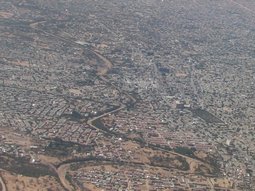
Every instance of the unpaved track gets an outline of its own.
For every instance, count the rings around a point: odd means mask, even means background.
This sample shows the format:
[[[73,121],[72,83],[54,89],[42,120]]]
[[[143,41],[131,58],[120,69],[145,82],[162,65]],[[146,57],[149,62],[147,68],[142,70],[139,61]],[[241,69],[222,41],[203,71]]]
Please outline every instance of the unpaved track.
[[[1,176],[0,178],[0,182],[2,190],[3,191],[7,191],[6,186]]]
[[[66,178],[66,173],[69,167],[68,163],[67,165],[63,165],[61,166],[57,169],[57,173],[61,182],[61,183],[65,188],[66,190],[71,191],[75,191],[75,189]]]

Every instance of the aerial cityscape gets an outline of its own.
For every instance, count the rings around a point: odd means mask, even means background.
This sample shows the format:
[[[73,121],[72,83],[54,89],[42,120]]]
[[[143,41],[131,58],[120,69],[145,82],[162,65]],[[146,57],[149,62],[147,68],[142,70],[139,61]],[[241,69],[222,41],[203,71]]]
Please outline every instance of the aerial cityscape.
[[[249,0],[0,0],[0,95],[0,191],[255,191],[255,1]]]

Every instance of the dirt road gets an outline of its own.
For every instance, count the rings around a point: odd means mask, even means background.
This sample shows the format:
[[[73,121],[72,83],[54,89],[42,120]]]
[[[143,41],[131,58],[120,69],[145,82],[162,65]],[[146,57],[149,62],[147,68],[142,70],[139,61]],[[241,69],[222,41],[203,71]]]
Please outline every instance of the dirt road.
[[[0,186],[1,190],[2,191],[7,191],[6,186],[1,176],[0,178],[0,182],[1,188]]]

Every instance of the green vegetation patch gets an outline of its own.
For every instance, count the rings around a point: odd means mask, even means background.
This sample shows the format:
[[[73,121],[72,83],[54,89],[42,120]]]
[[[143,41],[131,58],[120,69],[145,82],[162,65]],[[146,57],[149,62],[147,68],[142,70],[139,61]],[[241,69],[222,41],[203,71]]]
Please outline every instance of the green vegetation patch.
[[[194,115],[199,117],[208,123],[224,123],[223,121],[207,111],[202,109],[194,109],[196,110],[192,110],[192,111]]]
[[[48,155],[52,156],[61,157],[66,157],[70,155],[71,153],[75,151],[75,152],[80,153],[92,151],[95,148],[91,145],[92,146],[86,146],[71,142],[67,142],[62,140],[63,139],[56,138],[55,139],[50,141],[50,143],[46,146],[45,151]]]
[[[56,178],[57,174],[55,172],[48,167],[44,165],[40,164],[33,164],[29,163],[29,160],[25,158],[16,158],[11,156],[3,155],[5,156],[0,156],[0,168],[14,173],[24,175],[22,176],[34,177],[39,178],[37,177],[46,176],[55,176]]]
[[[185,158],[178,156],[174,158],[158,156],[153,156],[155,157],[150,158],[150,161],[152,166],[156,166],[166,168],[176,168],[180,170],[187,171],[190,169],[189,165],[185,159]]]
[[[194,152],[197,150],[195,148],[181,147],[177,147],[173,150],[177,153],[191,157],[194,157]]]

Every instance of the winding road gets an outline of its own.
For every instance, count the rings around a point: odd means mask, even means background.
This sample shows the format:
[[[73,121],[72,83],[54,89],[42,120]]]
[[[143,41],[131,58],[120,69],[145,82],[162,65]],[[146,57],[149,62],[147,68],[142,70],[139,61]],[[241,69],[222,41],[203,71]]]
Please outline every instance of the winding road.
[[[109,81],[105,76],[110,68],[113,66],[112,62],[105,57],[103,55],[89,47],[85,45],[82,45],[74,41],[58,35],[50,33],[41,29],[38,29],[38,24],[40,23],[44,23],[44,21],[40,21],[42,22],[34,23],[30,24],[29,26],[36,31],[41,32],[55,38],[56,39],[69,43],[71,45],[77,46],[83,48],[97,56],[97,57],[105,63],[105,69],[100,72],[101,71],[98,71],[97,76],[111,86],[116,89],[121,93],[128,97],[135,104],[137,100],[131,95],[127,93],[122,91],[121,89],[110,82]],[[75,162],[72,162],[68,163],[64,163],[57,167],[59,168],[55,168],[56,173],[57,173],[62,185],[65,189],[69,191],[73,191],[74,189],[73,187],[66,178],[66,173],[70,164],[74,163]],[[118,108],[109,112],[104,113],[101,115],[91,119],[87,121],[87,124],[91,126],[92,128],[96,129],[105,133],[110,133],[94,125],[93,122],[102,118],[110,114],[115,113],[126,108],[127,106],[123,104],[121,104]],[[147,145],[147,147],[167,152],[175,155],[180,156],[186,159],[191,159],[199,163],[200,164],[205,164],[205,163],[199,160],[180,154],[173,151],[170,151],[161,147],[149,145]],[[141,143],[133,139],[127,139],[138,144],[142,144]],[[48,164],[49,166],[52,165]],[[0,181],[1,183],[1,178]],[[7,190],[2,190],[5,191]]]

